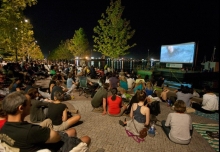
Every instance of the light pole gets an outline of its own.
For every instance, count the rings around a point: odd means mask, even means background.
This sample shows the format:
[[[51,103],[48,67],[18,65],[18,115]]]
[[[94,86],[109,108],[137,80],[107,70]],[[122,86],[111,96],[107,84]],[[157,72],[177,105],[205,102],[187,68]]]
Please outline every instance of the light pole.
[[[15,49],[16,59],[16,63],[18,61],[17,52],[17,32],[18,28],[16,26],[15,31],[16,35],[15,33],[16,38],[15,39],[16,41],[15,46],[16,44]]]

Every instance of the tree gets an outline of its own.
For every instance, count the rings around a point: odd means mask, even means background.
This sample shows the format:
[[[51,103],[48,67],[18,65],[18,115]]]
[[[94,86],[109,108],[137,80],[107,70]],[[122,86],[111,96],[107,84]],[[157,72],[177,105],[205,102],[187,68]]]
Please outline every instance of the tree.
[[[77,56],[80,57],[83,55],[89,55],[89,42],[85,33],[83,29],[84,28],[79,28],[79,30],[76,30],[74,34],[73,39],[71,39],[69,44],[68,45],[69,49],[76,58]]]
[[[15,54],[20,55],[20,56],[24,55],[24,51],[25,45],[27,45],[34,39],[33,36],[32,25],[30,24],[22,24],[26,22],[24,22],[24,18],[23,11],[27,6],[31,6],[36,4],[38,0],[3,0],[1,4],[0,13],[0,45],[3,50],[4,48],[4,54],[6,54],[10,56],[15,56]]]
[[[114,2],[111,0],[110,5],[106,10],[106,14],[102,13],[104,14],[101,15],[102,19],[98,20],[99,25],[97,26],[93,29],[95,34],[97,34],[97,36],[94,35],[93,38],[95,44],[93,46],[95,51],[102,53],[104,56],[108,56],[113,59],[128,54],[127,50],[135,46],[136,45],[135,43],[131,45],[128,44],[128,40],[132,38],[135,33],[135,30],[132,30],[130,25],[130,21],[125,20],[127,19],[122,19],[122,14],[125,8],[121,6],[121,0],[117,0]]]
[[[69,44],[69,40],[64,41],[66,42],[61,41],[60,45],[54,50],[51,52],[48,58],[48,59],[53,60],[57,59],[60,60],[70,59],[73,58],[73,54],[70,52],[68,48]]]

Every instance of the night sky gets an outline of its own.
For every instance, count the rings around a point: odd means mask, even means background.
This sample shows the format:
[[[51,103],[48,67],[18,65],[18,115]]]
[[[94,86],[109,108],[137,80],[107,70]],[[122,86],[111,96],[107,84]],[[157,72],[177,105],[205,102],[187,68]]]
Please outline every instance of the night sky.
[[[131,58],[142,58],[146,59],[148,55],[148,48],[150,57],[160,59],[160,51],[161,45],[177,44],[179,43],[194,42],[198,43],[198,62],[202,61],[206,54],[206,60],[210,60],[215,45],[216,47],[215,60],[219,60],[219,1],[217,0],[204,1],[198,0],[192,0],[190,1],[186,0],[168,1],[160,0],[156,1],[150,0],[122,0],[122,5],[125,6],[123,17],[130,21],[131,28],[136,30],[134,37],[130,40],[130,44],[137,43],[135,47],[129,50],[130,54],[125,56]],[[81,27],[84,29],[92,49],[93,41],[92,37],[93,33],[93,28],[98,25],[98,20],[101,19],[101,13],[105,13],[106,8],[110,5],[110,0],[38,0],[38,4],[27,8],[24,13],[33,25],[34,29],[35,37],[39,45],[45,56],[59,45],[61,41],[72,38],[74,34],[75,30],[77,30]]]

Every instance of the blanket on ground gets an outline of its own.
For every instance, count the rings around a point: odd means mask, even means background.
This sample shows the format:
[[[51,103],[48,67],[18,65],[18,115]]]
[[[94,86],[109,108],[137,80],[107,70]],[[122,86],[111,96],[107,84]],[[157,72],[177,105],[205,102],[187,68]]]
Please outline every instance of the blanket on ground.
[[[219,151],[219,139],[214,139],[210,137],[206,134],[206,131],[219,132],[219,125],[217,124],[207,124],[193,123],[193,126],[196,131],[205,139],[207,140],[207,141],[210,145],[212,147],[217,151]]]

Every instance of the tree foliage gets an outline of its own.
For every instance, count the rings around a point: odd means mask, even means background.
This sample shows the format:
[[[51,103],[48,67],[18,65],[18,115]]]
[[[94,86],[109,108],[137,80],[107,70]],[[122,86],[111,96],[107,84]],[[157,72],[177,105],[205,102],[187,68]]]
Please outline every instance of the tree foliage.
[[[136,44],[129,45],[128,42],[133,36],[135,34],[135,30],[132,30],[131,26],[130,25],[130,21],[125,20],[127,19],[122,19],[122,15],[125,8],[121,6],[121,0],[116,0],[115,2],[111,0],[110,5],[111,6],[108,6],[106,10],[106,14],[103,13],[101,16],[102,19],[98,20],[98,26],[97,26],[93,29],[96,36],[94,34],[93,39],[95,44],[93,46],[95,51],[99,52],[106,56],[108,56],[112,58],[117,58],[124,55],[128,54],[127,50],[135,46]]]
[[[69,59],[73,58],[73,55],[70,51],[68,46],[69,44],[69,40],[64,41],[66,42],[61,41],[60,45],[54,50],[50,53],[48,59],[51,60],[56,60],[56,59],[60,60]]]
[[[24,14],[23,16],[23,11],[27,6],[31,6],[36,4],[38,0],[2,0],[0,11],[0,46],[1,50],[4,50],[3,55],[11,56],[15,56],[17,50],[17,55],[21,57],[22,57],[28,53],[26,52],[31,52],[30,48],[37,50],[41,52],[39,46],[35,45],[33,45],[37,47],[36,48],[30,47],[35,40],[34,37],[33,27],[31,23],[27,20],[26,20]],[[41,54],[43,53],[38,53]]]
[[[72,39],[71,38],[68,45],[69,49],[75,57],[82,57],[82,55],[88,55],[89,51],[89,42],[83,28],[79,28],[79,30],[76,30]]]

